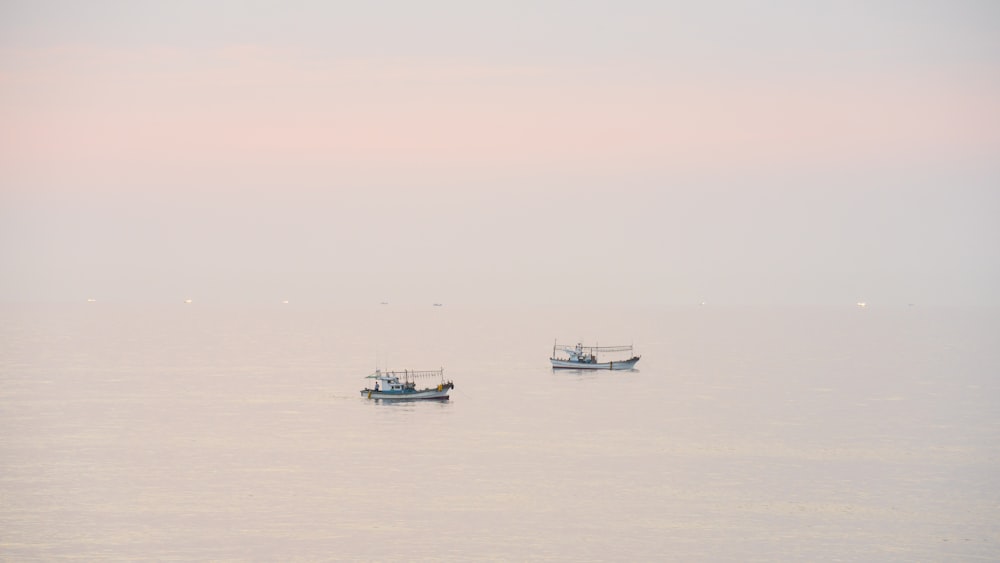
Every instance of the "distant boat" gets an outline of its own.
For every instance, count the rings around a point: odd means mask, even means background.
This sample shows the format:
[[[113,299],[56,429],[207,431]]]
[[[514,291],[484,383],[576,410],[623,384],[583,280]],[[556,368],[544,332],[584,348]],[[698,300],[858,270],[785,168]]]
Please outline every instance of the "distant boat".
[[[97,301],[96,299],[92,298],[88,298],[87,301],[89,303],[93,303]]]
[[[185,299],[184,302],[186,304],[192,304],[193,302],[193,300],[191,299]]]
[[[434,303],[433,306],[437,307],[441,307],[443,305],[440,303]]]
[[[865,308],[867,307],[867,303],[862,301],[860,301],[856,303],[857,307],[861,308]]]
[[[366,388],[361,391],[361,396],[369,399],[388,400],[449,400],[448,392],[455,387],[452,381],[444,379],[443,369],[426,371],[383,371],[376,369],[375,373],[366,377],[366,379],[375,379],[374,388]],[[434,386],[417,390],[415,380],[422,378],[439,378],[441,382]]]
[[[379,304],[384,305],[388,305],[389,303],[387,301],[383,301]]]
[[[562,346],[555,343],[553,349],[553,354],[550,359],[553,369],[577,369],[600,370],[632,370],[641,357],[634,354],[633,346],[584,346],[580,342],[573,348]],[[627,353],[629,357],[623,360],[601,362],[597,356],[604,353]],[[568,357],[562,358],[556,357],[559,352],[567,353]]]

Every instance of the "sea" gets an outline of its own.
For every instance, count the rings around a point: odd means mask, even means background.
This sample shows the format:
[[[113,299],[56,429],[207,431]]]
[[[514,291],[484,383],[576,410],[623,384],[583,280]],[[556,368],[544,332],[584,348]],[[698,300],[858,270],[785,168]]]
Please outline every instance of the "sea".
[[[480,306],[413,304],[311,306],[307,304],[215,305],[200,302],[138,305],[97,303],[0,306],[0,561],[26,561],[999,561],[1000,550],[1000,310],[933,307],[726,307]],[[456,384],[449,401],[394,403],[369,400],[360,393],[374,369],[439,370]],[[555,344],[632,345],[641,358],[634,371],[553,371],[548,361]]]

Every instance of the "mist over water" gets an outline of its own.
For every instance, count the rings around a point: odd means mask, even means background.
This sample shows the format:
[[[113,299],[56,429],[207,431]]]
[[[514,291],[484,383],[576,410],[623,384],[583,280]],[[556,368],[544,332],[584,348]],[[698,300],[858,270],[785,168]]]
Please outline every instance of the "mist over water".
[[[313,2],[196,2],[0,2],[0,561],[333,560],[901,561],[1000,560],[1000,291],[1000,73],[1000,2],[927,3],[695,3]],[[443,371],[457,385],[447,403],[383,404],[358,394],[375,368]],[[554,343],[634,346],[642,358],[634,372],[554,372],[547,361]]]
[[[78,306],[5,306],[0,337],[0,546],[3,559],[26,561],[72,557],[99,561],[241,559],[272,560],[362,559],[649,560],[959,560],[1000,558],[1000,413],[997,409],[1000,317],[996,310],[804,308],[511,309],[379,306],[318,310],[299,305],[217,308],[198,304],[123,308],[96,302]],[[392,369],[443,369],[456,385],[449,402],[391,404],[368,401],[358,394],[375,365]],[[634,345],[642,357],[635,372],[552,372],[547,360],[554,341]]]

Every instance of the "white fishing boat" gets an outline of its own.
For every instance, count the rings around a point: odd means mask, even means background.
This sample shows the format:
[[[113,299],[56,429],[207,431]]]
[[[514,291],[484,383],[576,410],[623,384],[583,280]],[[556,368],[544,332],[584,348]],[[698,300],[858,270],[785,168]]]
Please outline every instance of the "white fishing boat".
[[[584,346],[579,342],[575,347],[561,346],[556,342],[553,348],[553,353],[550,360],[554,369],[618,370],[632,370],[641,357],[634,354],[633,346]],[[627,354],[627,359],[603,361],[598,357],[602,354]],[[565,353],[568,357],[556,357],[560,352]]]
[[[369,399],[392,400],[449,400],[448,392],[455,387],[453,382],[444,378],[443,369],[424,371],[405,370],[401,371],[382,371],[378,369],[365,379],[375,379],[374,387],[361,390],[361,396]],[[440,382],[434,387],[416,389],[416,379],[430,379],[437,378]]]

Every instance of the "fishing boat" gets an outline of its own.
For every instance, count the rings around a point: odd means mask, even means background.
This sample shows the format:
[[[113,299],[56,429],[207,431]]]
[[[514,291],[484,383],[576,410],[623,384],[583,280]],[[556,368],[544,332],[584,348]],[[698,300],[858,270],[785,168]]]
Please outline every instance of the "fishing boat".
[[[449,400],[448,392],[455,387],[453,382],[444,378],[443,369],[424,371],[405,370],[401,371],[383,371],[378,369],[365,379],[375,379],[374,387],[361,390],[361,396],[369,399],[392,400]],[[415,380],[437,378],[440,382],[434,387],[417,389]]]
[[[632,370],[641,357],[634,354],[633,346],[584,346],[579,342],[575,347],[561,346],[556,342],[553,348],[553,353],[550,359],[553,369],[621,370]],[[620,354],[627,353],[629,359],[605,361],[599,359],[599,354]],[[565,353],[569,357],[556,357],[560,352]]]

